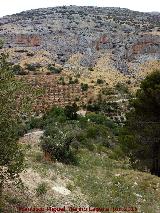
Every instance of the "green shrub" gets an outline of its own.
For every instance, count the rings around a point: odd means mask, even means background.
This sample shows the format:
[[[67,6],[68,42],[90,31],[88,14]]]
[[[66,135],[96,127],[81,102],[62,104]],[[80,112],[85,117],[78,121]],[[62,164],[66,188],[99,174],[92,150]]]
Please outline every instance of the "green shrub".
[[[28,130],[36,128],[39,129],[43,129],[44,125],[44,121],[43,118],[31,117],[31,119],[27,122],[27,126]]]
[[[96,126],[89,126],[86,130],[86,137],[89,138],[96,138],[97,136],[97,130]]]
[[[12,205],[22,205],[22,201],[21,198],[20,198],[15,195],[14,197],[12,196],[7,196],[7,194],[5,198],[8,203]]]
[[[89,87],[88,84],[81,83],[81,87],[82,91],[87,91]]]
[[[12,69],[13,73],[17,75],[23,75],[27,74],[19,64],[15,65],[12,67]]]
[[[74,80],[75,85],[76,84],[80,83],[79,82],[77,78]]]
[[[102,88],[102,94],[105,95],[114,95],[115,93],[114,89],[113,88],[105,87],[107,88]]]
[[[129,93],[127,85],[126,85],[122,83],[118,82],[115,87],[115,89],[121,93]]]
[[[57,74],[62,73],[60,72],[64,69],[62,68],[58,68],[53,65],[49,64],[48,66],[48,70],[52,73],[55,74]]]
[[[63,123],[67,120],[67,118],[65,114],[64,109],[56,106],[55,105],[52,109],[47,112],[46,113],[43,117],[44,123],[45,126],[49,125],[48,124],[56,122]]]
[[[100,150],[104,150],[101,146],[105,147],[103,148],[111,146],[112,136],[113,138],[111,131],[108,129],[116,129],[116,125],[111,121],[103,114],[99,114],[91,113],[85,117],[77,116],[77,112],[78,108],[76,104],[70,106],[66,106],[64,109],[59,107],[54,107],[44,115],[42,119],[43,121],[44,134],[41,140],[41,144],[42,150],[46,153],[50,154],[52,160],[57,160],[64,163],[77,163],[77,159],[76,154],[79,148],[85,148],[93,151]]]
[[[75,138],[78,130],[77,130],[75,125],[70,124],[64,125],[63,125],[58,124],[54,126],[51,125],[47,126],[43,136],[42,139],[41,144],[42,150],[50,154],[52,159],[53,160],[57,160],[64,163],[75,163],[76,161],[76,159],[73,152],[71,148],[71,145]]]
[[[88,70],[90,71],[94,71],[93,67],[89,67]]]
[[[35,71],[41,67],[42,66],[38,63],[34,63],[36,64],[26,64],[26,69],[28,69],[30,71]]]
[[[43,156],[41,152],[37,152],[34,154],[34,158],[35,162],[41,162],[43,160]]]
[[[101,79],[97,79],[97,84],[103,84],[104,82],[105,81]]]
[[[87,124],[88,126],[88,121],[87,116],[83,117],[81,115],[78,119],[79,124],[82,129],[86,128]]]
[[[65,80],[63,76],[61,76],[58,81],[58,84],[65,85],[65,83],[66,85]]]
[[[78,117],[77,112],[78,110],[78,106],[75,104],[71,105],[70,107],[70,105],[66,106],[64,112],[66,116],[69,120],[76,120]]]
[[[99,103],[93,102],[95,103],[89,104],[86,106],[87,110],[92,112],[96,112],[100,111],[100,107]]]
[[[39,184],[38,185],[36,189],[36,192],[37,196],[41,196],[47,193],[47,184],[44,182],[43,182]]]
[[[77,78],[73,80],[72,77],[69,77],[69,84],[77,84],[79,82]]]
[[[98,114],[94,113],[90,113],[85,117],[88,119],[92,122],[96,123],[97,124],[105,125],[107,127],[111,128],[111,129],[116,127],[115,123],[112,121],[107,117],[103,114],[99,113]]]
[[[27,125],[25,124],[19,124],[18,129],[17,127],[18,135],[21,137],[25,136],[23,135],[26,134],[28,129],[27,130]]]
[[[96,141],[91,140],[87,140],[84,147],[88,149],[89,151],[93,152],[94,151],[96,147],[94,142]]]
[[[84,131],[83,131],[79,133],[78,133],[76,137],[77,141],[79,141],[81,144],[85,144],[86,140],[86,135]]]
[[[75,185],[74,184],[69,182],[69,184],[68,182],[66,188],[70,190],[71,192],[74,191],[75,187]]]
[[[116,160],[120,160],[125,158],[125,155],[123,151],[120,146],[116,145],[112,151],[109,156],[110,158]]]
[[[106,113],[112,113],[112,112],[116,113],[118,109],[118,107],[119,107],[117,102],[107,102],[107,104],[104,100],[104,102],[101,102],[100,105],[100,111]]]

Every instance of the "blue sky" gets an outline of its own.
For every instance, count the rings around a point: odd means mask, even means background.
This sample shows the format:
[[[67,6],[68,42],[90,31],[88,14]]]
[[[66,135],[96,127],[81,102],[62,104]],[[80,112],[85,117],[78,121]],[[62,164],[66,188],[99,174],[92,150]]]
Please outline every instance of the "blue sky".
[[[154,11],[159,11],[160,13],[160,0],[111,0],[0,0],[0,17],[5,16],[3,15],[8,15],[26,10],[39,8],[50,7],[68,5],[75,5],[88,6],[86,5],[96,6],[117,7],[126,8],[134,10],[147,12]]]

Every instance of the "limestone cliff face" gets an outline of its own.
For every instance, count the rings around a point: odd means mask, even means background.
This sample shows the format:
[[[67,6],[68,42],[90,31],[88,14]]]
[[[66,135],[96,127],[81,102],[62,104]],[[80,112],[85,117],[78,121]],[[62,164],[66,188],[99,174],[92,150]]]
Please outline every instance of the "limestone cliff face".
[[[33,10],[24,12],[10,16],[5,17],[0,19],[0,37],[5,41],[4,48],[25,48],[25,50],[34,51],[41,51],[42,49],[50,54],[52,61],[66,67],[73,67],[69,62],[72,55],[79,54],[82,56],[79,62],[79,66],[84,68],[95,67],[99,59],[107,54],[110,55],[109,67],[126,75],[132,75],[132,70],[136,71],[138,66],[147,61],[160,60],[160,29],[159,24],[160,18],[160,14],[154,14],[137,12],[126,9],[114,8],[86,7],[68,6],[70,7],[59,7]],[[21,54],[16,52],[17,58],[21,58]]]
[[[160,37],[158,36],[143,36],[143,38],[141,38],[132,46],[133,54],[138,54],[153,53],[157,53],[155,52],[159,53],[160,51]]]

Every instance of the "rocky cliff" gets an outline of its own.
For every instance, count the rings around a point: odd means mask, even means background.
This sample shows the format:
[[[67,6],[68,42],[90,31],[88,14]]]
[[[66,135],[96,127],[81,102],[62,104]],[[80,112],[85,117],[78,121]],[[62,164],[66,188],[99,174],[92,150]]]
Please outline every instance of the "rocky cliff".
[[[5,41],[4,48],[25,48],[34,51],[45,50],[50,54],[52,61],[69,68],[73,66],[68,62],[72,56],[76,54],[81,54],[81,58],[78,62],[80,67],[94,67],[100,58],[105,54],[110,54],[109,63],[110,67],[117,70],[125,75],[134,73],[137,69],[137,65],[142,64],[147,61],[160,60],[160,14],[144,13],[118,8],[109,8],[91,7],[66,6],[62,7],[59,7],[26,11],[10,16],[6,16],[0,19],[0,38]]]

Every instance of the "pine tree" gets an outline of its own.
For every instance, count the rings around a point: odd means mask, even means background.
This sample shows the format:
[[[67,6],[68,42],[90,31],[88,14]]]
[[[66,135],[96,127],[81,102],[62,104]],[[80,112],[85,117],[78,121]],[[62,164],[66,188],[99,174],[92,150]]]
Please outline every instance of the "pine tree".
[[[160,71],[157,70],[145,78],[142,82],[139,90],[137,91],[136,98],[131,104],[132,108],[131,112],[127,115],[127,121],[120,135],[120,140],[122,148],[129,157],[133,165],[135,165],[144,169],[148,169],[153,174],[160,176]]]

